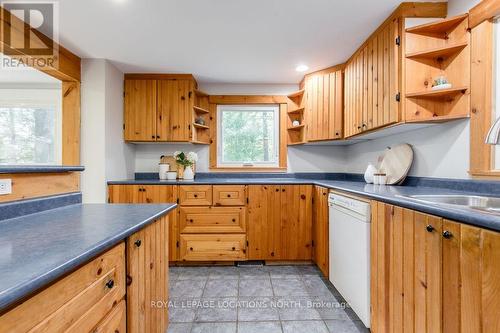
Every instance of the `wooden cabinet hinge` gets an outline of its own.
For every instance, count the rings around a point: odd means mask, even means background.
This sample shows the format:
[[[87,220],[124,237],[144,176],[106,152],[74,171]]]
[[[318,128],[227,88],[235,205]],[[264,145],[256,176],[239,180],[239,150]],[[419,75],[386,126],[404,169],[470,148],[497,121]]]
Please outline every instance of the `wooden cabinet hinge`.
[[[123,130],[125,130],[125,124],[123,124]]]
[[[311,246],[314,247],[315,246],[314,241],[313,239],[311,242]]]
[[[395,44],[399,46],[401,45],[401,37],[399,36],[397,36],[395,40]]]
[[[177,198],[176,201],[177,204],[179,204],[179,198]]]
[[[247,248],[249,245],[249,241],[247,239],[246,244]]]
[[[247,198],[246,201],[247,204],[249,204],[249,198]]]
[[[395,97],[395,100],[398,102],[400,102],[401,96],[400,92],[398,92]]]
[[[176,243],[176,247],[179,248],[180,245],[178,240]]]

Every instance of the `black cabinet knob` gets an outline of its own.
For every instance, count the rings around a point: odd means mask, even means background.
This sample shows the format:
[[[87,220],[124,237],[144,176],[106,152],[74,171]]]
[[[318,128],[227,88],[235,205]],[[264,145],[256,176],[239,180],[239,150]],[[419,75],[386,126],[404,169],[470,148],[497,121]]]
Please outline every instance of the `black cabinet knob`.
[[[134,243],[136,247],[140,247],[142,243],[140,239],[139,239],[134,242]]]
[[[428,232],[432,232],[436,229],[431,225],[427,225],[426,228],[426,229]]]
[[[115,280],[111,279],[106,283],[106,287],[109,289],[112,289],[114,285],[114,281]]]
[[[193,249],[194,248],[190,247],[190,251],[193,251]]]
[[[232,196],[229,194],[226,196],[229,198]]]
[[[232,222],[236,222],[236,218],[235,220],[233,217]]]
[[[199,196],[196,194],[194,194],[194,198],[197,198]]]
[[[236,248],[234,247],[232,247],[232,249],[234,252]]]
[[[442,235],[443,235],[444,238],[449,239],[453,237],[453,235],[450,231],[446,230],[447,231],[444,231]]]

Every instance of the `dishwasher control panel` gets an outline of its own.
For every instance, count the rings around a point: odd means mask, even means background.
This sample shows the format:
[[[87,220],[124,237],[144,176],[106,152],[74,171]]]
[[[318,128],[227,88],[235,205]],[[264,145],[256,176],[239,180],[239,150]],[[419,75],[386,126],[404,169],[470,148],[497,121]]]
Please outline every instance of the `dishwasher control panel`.
[[[364,216],[370,216],[370,205],[369,203],[344,196],[334,193],[329,193],[329,206],[336,205],[355,212]]]

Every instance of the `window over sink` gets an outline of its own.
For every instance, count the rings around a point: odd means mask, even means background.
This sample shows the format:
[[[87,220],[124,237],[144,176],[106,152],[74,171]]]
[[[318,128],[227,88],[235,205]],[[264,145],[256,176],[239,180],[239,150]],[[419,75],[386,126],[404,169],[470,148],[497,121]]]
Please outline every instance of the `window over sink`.
[[[217,167],[279,167],[279,138],[280,126],[279,105],[219,105],[217,109],[217,136],[218,140],[217,153]]]

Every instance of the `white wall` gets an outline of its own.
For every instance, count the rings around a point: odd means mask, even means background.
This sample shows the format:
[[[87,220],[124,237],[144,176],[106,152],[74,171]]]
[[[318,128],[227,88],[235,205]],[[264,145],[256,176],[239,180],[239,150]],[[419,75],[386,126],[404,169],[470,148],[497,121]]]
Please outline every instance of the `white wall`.
[[[81,163],[86,167],[81,177],[81,187],[84,203],[105,203],[107,198],[106,181],[111,179],[133,178],[134,162],[134,147],[124,143],[122,131],[123,118],[123,74],[107,61],[102,59],[82,59],[81,112]]]
[[[482,0],[449,0],[448,3],[448,16],[452,16],[459,15],[466,13],[473,7],[478,4]]]

